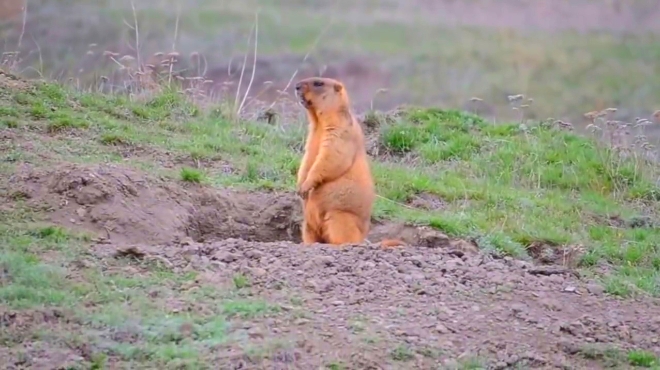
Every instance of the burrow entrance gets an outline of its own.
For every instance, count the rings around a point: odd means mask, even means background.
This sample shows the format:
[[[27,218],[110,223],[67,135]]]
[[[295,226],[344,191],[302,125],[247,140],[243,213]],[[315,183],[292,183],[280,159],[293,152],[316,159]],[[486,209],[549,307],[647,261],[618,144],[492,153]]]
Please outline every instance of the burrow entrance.
[[[90,232],[98,239],[114,244],[164,245],[190,239],[196,242],[205,243],[233,238],[256,242],[276,242],[280,241],[301,242],[300,229],[302,218],[301,202],[294,193],[260,192],[249,192],[210,188],[194,184],[187,184],[148,176],[143,173],[117,165],[95,165],[65,164],[48,170],[24,169],[8,181],[6,195],[10,201],[24,200],[30,208],[47,213],[50,222],[72,230]],[[433,229],[406,225],[399,223],[384,223],[374,222],[368,239],[373,242],[386,238],[396,237],[410,244],[435,248],[454,248],[458,242]]]
[[[282,241],[300,242],[300,201],[292,194],[262,193],[212,189],[194,184],[184,184],[151,177],[134,170],[112,165],[93,165],[65,164],[49,170],[24,169],[9,180],[6,193],[10,201],[24,200],[30,208],[46,212],[50,222],[74,230],[91,232],[96,237],[116,243],[145,244],[153,245],[170,243],[185,238],[191,238],[195,241],[202,242],[232,238],[263,242]]]

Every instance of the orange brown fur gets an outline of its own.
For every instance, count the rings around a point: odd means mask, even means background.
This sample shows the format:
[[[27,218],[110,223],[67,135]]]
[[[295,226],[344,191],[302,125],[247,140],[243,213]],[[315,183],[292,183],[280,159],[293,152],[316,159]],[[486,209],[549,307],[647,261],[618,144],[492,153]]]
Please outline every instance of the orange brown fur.
[[[327,78],[307,78],[296,83],[296,92],[307,112],[309,125],[304,154],[297,176],[298,193],[303,200],[304,221],[302,227],[303,244],[324,243],[336,245],[363,242],[369,232],[372,207],[375,197],[375,190],[365,147],[362,128],[350,110],[350,100],[345,88],[341,82]],[[383,242],[383,246],[403,245],[400,241],[388,240]]]
[[[383,247],[394,247],[403,246],[407,245],[402,241],[398,239],[385,239],[381,241],[380,244]]]

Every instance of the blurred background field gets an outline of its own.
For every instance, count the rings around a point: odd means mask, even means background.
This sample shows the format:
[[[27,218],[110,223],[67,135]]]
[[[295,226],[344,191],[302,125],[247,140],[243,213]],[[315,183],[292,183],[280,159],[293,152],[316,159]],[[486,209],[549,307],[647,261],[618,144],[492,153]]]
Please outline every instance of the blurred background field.
[[[344,80],[350,89],[356,110],[389,109],[405,104],[460,108],[501,120],[520,117],[508,104],[507,95],[522,94],[535,100],[525,115],[529,118],[556,118],[570,121],[578,127],[587,123],[582,114],[610,107],[618,108],[615,118],[629,120],[639,117],[648,118],[660,105],[660,2],[649,0],[610,1],[602,0],[402,0],[322,1],[300,0],[261,1],[253,0],[96,0],[27,0],[27,12],[22,12],[21,0],[0,0],[2,48],[4,53],[20,51],[19,63],[15,67],[24,74],[71,81],[83,88],[98,88],[104,75],[117,90],[123,88],[117,62],[109,59],[108,50],[116,60],[127,54],[136,57],[133,7],[137,17],[140,59],[147,63],[158,63],[154,53],[179,52],[179,60],[174,70],[184,76],[203,76],[217,94],[234,89],[247,51],[246,80],[252,73],[252,46],[247,43],[255,22],[255,12],[259,11],[258,56],[251,95],[267,102],[282,96],[278,93],[298,70],[295,79],[319,74]]]

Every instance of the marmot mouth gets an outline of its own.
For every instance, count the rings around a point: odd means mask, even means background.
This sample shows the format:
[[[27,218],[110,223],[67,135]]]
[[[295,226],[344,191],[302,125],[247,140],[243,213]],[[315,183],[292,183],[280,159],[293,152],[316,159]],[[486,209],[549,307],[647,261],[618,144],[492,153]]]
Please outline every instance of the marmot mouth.
[[[312,103],[310,100],[306,100],[304,97],[300,96],[299,98],[299,102],[303,107],[307,108],[311,107]]]
[[[303,107],[308,108],[311,106],[311,101],[305,99],[304,94],[300,93],[301,92],[296,91],[296,94],[295,94],[298,100],[298,101]]]

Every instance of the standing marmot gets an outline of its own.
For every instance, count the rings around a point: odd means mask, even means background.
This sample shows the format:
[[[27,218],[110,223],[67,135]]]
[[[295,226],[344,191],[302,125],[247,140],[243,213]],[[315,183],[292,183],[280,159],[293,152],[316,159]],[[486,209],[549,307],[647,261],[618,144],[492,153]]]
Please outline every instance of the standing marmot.
[[[297,178],[298,193],[303,200],[304,221],[302,227],[302,237],[304,245],[317,242],[338,245],[348,243],[362,243],[369,232],[372,207],[375,199],[375,189],[365,148],[362,128],[350,110],[350,101],[346,90],[342,83],[334,79],[314,77],[301,80],[295,86],[296,94],[307,111],[309,125],[304,154]],[[397,240],[386,240],[381,243],[385,246],[396,246],[404,243]]]

